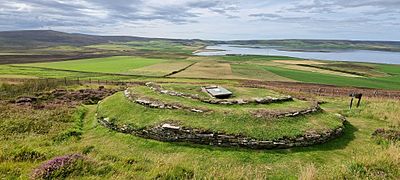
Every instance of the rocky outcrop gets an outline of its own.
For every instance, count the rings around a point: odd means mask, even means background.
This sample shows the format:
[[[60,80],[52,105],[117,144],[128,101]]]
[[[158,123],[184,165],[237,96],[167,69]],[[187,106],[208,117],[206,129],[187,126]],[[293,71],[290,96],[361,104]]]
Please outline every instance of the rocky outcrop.
[[[314,104],[310,107],[305,109],[297,110],[281,111],[277,111],[265,109],[257,110],[251,113],[256,117],[261,118],[276,118],[293,117],[310,114],[315,113],[322,111],[322,110],[318,104],[319,103],[312,103]]]
[[[398,130],[388,130],[381,128],[379,129],[378,129],[372,134],[374,137],[378,137],[383,138],[387,140],[394,141],[400,141],[400,131]]]
[[[289,101],[293,101],[293,99],[291,96],[287,96],[278,98],[272,97],[263,97],[248,99],[218,99],[206,98],[202,97],[197,94],[192,94],[184,93],[168,90],[163,89],[161,86],[151,82],[144,84],[151,89],[159,93],[168,95],[181,97],[193,99],[201,101],[206,103],[213,104],[229,105],[244,104],[264,104],[277,103]]]
[[[18,97],[15,101],[15,103],[20,105],[24,104],[28,104],[33,103],[37,101],[37,98],[35,97],[25,96],[22,96]]]
[[[150,107],[148,108],[167,109],[177,109],[184,110],[192,112],[201,113],[206,112],[210,112],[210,110],[206,109],[195,108],[193,107],[184,106],[180,104],[174,103],[175,104],[169,103],[167,103],[155,100],[150,98],[144,97],[140,97],[132,93],[127,89],[124,92],[125,97],[134,102],[143,106]]]
[[[23,96],[19,97],[14,100],[9,101],[9,103],[14,103],[20,105],[29,105],[29,106],[33,105],[36,107],[51,107],[55,105],[67,105],[74,106],[82,104],[95,104],[99,101],[121,90],[119,89],[107,89],[101,86],[97,89],[82,89],[76,90],[56,89],[52,91],[48,92],[39,92],[34,94],[34,96]]]
[[[108,118],[98,118],[98,122],[102,125],[112,130],[145,138],[168,142],[181,142],[215,146],[232,147],[240,147],[256,149],[272,149],[285,148],[309,146],[324,143],[343,134],[344,128],[344,124],[346,120],[342,115],[338,115],[338,118],[342,121],[342,125],[334,129],[331,129],[318,132],[314,131],[309,131],[302,135],[299,135],[295,137],[286,137],[270,140],[264,140],[248,137],[241,135],[234,135],[215,132],[187,127],[180,126],[179,123],[173,122],[168,122],[162,123],[156,126],[142,129],[134,129],[133,127],[126,125],[118,125],[114,123]]]

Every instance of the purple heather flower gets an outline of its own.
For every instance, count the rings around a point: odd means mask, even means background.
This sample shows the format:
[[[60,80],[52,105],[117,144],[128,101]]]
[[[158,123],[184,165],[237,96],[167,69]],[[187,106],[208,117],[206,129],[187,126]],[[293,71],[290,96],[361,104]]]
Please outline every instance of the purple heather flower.
[[[62,168],[70,165],[76,161],[84,158],[84,156],[80,154],[69,154],[71,155],[67,155],[56,157],[42,164],[33,171],[32,176],[33,179],[47,178],[51,176],[53,172],[54,172]]]

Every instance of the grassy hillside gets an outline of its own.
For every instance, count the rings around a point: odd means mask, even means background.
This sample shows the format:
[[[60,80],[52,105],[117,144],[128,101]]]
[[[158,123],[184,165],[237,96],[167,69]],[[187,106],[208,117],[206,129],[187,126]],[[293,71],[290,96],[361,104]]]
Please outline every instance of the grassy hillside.
[[[295,179],[302,178],[335,179],[398,179],[400,175],[400,151],[398,143],[393,142],[379,141],[371,136],[375,129],[380,128],[399,127],[400,121],[397,113],[400,109],[398,100],[378,99],[365,98],[360,109],[347,110],[348,99],[323,97],[317,97],[327,103],[322,106],[328,112],[334,113],[339,112],[345,114],[348,118],[349,122],[346,126],[345,134],[341,137],[325,144],[308,147],[277,150],[255,150],[231,148],[213,147],[198,145],[168,143],[145,139],[112,131],[101,126],[95,121],[96,106],[92,105],[75,108],[37,109],[9,104],[0,104],[2,121],[0,123],[1,130],[0,163],[0,177],[7,179],[17,178],[28,179],[36,168],[51,159],[71,154],[83,154],[85,158],[77,163],[72,165],[70,169],[61,171],[58,177],[63,176],[75,179],[95,179],[99,178],[122,179],[140,179],[144,177],[165,179],[174,178],[180,179],[184,178],[259,179]],[[121,94],[117,94],[106,100],[115,105],[109,104],[115,110],[133,112],[130,108],[134,105],[117,100]],[[271,134],[276,131],[266,131]]]
[[[28,49],[44,47],[59,46],[65,45],[74,46],[80,46],[97,44],[115,42],[145,41],[158,40],[166,40],[180,42],[182,43],[185,42],[189,43],[193,41],[189,40],[175,40],[171,39],[151,38],[140,37],[126,36],[105,36],[91,35],[71,33],[66,33],[57,31],[47,30],[28,30],[24,31],[0,31],[0,47],[7,49]]]

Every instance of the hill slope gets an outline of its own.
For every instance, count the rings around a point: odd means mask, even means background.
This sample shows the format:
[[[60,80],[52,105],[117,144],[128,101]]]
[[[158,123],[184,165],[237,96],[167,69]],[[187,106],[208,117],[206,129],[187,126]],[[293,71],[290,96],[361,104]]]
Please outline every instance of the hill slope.
[[[6,31],[0,32],[0,47],[10,49],[35,48],[55,46],[63,45],[80,46],[96,44],[112,42],[121,42],[138,41],[161,40],[167,40],[183,42],[192,41],[190,40],[174,40],[170,39],[150,38],[130,36],[101,36],[71,33],[67,33],[49,30],[28,30],[24,31]]]
[[[274,46],[282,50],[293,51],[319,51],[342,50],[366,50],[389,51],[393,51],[400,52],[400,42],[396,41],[365,41],[343,40],[322,40],[300,39],[288,39],[286,40],[246,40],[228,41],[227,43],[233,44],[246,45]]]

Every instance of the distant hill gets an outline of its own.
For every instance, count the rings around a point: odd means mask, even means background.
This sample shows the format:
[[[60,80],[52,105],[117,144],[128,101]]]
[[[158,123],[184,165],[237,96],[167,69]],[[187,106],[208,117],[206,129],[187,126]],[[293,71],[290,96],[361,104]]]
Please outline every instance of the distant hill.
[[[233,44],[255,46],[253,45],[270,46],[278,47],[278,49],[292,51],[319,51],[359,49],[362,50],[397,51],[400,52],[400,42],[396,41],[361,41],[339,40],[313,40],[299,39],[277,40],[248,40],[226,41],[212,41],[193,39],[195,40],[181,39],[152,38],[129,36],[101,36],[62,32],[49,30],[26,30],[24,31],[6,31],[0,32],[0,48],[7,49],[25,49],[38,48],[63,45],[80,46],[113,42],[145,41],[156,40],[164,40],[182,43],[186,43],[201,42],[207,44]]]
[[[26,30],[24,31],[6,31],[0,32],[0,47],[9,49],[34,48],[46,47],[63,45],[80,46],[96,44],[112,42],[121,42],[138,41],[161,40],[182,41],[187,42],[192,40],[175,40],[171,39],[151,38],[128,36],[101,36],[61,32],[49,30]]]
[[[355,50],[353,49],[362,50],[366,50],[389,51],[395,51],[400,52],[400,41],[364,41],[342,40],[319,40],[297,39],[288,39],[286,40],[247,40],[227,41],[226,43],[232,44],[245,45],[250,45],[273,46],[281,50],[294,51],[319,51],[342,50]]]

